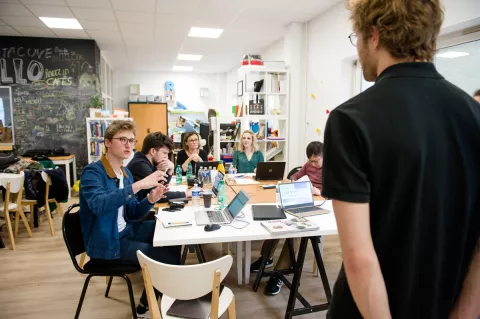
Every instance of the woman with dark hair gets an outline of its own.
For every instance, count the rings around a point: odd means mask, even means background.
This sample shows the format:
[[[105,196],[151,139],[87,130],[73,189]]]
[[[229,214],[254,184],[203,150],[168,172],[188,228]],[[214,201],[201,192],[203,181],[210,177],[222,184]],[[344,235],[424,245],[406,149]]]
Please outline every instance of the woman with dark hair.
[[[183,143],[183,150],[179,151],[177,155],[177,165],[181,165],[184,174],[187,170],[189,163],[192,163],[192,168],[194,173],[196,170],[196,162],[208,161],[208,157],[206,152],[200,148],[200,137],[198,133],[194,131],[185,133]]]

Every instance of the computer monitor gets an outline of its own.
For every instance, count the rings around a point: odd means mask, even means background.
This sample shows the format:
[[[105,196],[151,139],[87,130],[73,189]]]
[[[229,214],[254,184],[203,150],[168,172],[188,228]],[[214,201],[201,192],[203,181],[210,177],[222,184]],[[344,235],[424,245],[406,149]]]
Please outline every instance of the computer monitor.
[[[218,172],[217,170],[217,174],[213,183],[212,190],[215,196],[218,196],[219,187],[220,183],[220,181],[224,179],[224,174],[222,172]]]
[[[307,206],[314,206],[314,199],[312,193],[312,187],[311,182],[307,181],[303,181],[301,182],[283,183],[278,185],[279,187],[279,191],[282,208],[289,209]]]

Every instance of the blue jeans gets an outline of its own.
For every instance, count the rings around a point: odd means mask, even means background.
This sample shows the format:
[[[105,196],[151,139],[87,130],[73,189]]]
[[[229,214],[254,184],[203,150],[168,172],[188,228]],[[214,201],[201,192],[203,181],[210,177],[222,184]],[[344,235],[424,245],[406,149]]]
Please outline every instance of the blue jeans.
[[[136,254],[137,250],[141,251],[147,256],[152,259],[166,264],[179,265],[181,258],[181,246],[155,247],[153,245],[153,239],[155,228],[156,220],[141,221],[143,222],[128,223],[125,229],[119,234],[120,240],[120,259],[116,259],[115,262],[121,264],[128,264],[139,265],[138,259]],[[145,306],[148,305],[145,288],[139,301]],[[160,297],[161,293],[154,289],[157,299]]]

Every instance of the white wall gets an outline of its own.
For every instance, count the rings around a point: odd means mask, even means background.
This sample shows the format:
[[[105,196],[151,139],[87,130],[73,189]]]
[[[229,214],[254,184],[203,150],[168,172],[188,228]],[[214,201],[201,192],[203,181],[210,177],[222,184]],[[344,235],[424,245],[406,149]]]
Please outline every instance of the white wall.
[[[122,108],[126,109],[128,105],[129,89],[129,84],[140,84],[140,91],[141,95],[164,95],[164,85],[166,81],[172,81],[175,83],[176,99],[190,110],[201,111],[206,111],[210,108],[218,109],[221,105],[225,105],[226,74],[211,74],[177,73],[145,72],[139,72],[120,70],[114,71],[114,107]],[[209,88],[209,97],[200,97],[200,88]]]
[[[319,16],[308,23],[307,83],[306,93],[307,99],[305,127],[306,131],[304,145],[315,139],[323,140],[323,133],[328,116],[326,110],[331,110],[347,100],[352,96],[352,89],[354,70],[352,63],[357,56],[356,48],[351,45],[348,36],[353,30],[349,21],[349,11],[345,9],[344,3],[340,3]],[[444,0],[445,12],[445,20],[442,28],[442,32],[454,30],[469,21],[480,18],[480,0]],[[317,127],[321,130],[320,134],[315,133]],[[310,98],[313,92],[317,98]]]
[[[285,59],[284,38],[281,38],[273,44],[262,51],[261,54],[264,61],[285,61]]]

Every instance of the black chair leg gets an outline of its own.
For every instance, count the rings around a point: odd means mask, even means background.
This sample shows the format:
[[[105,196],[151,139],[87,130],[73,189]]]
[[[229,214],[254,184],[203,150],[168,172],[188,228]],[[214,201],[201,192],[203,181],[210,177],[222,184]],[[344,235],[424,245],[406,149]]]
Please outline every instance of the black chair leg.
[[[181,265],[185,265],[186,260],[189,248],[189,246],[184,246],[184,248],[181,259]]]
[[[77,309],[75,316],[75,319],[78,319],[80,314],[80,313],[83,303],[85,297],[89,282],[92,276],[93,275],[88,275],[85,281],[81,296],[78,304]]]
[[[136,307],[135,304],[133,291],[131,282],[127,275],[123,275],[122,278],[124,278],[127,283],[129,294],[131,306],[132,311],[132,315],[134,319],[137,319]]]
[[[113,278],[114,277],[110,276],[109,280],[105,294],[106,299],[108,297],[111,286],[111,285]]]

